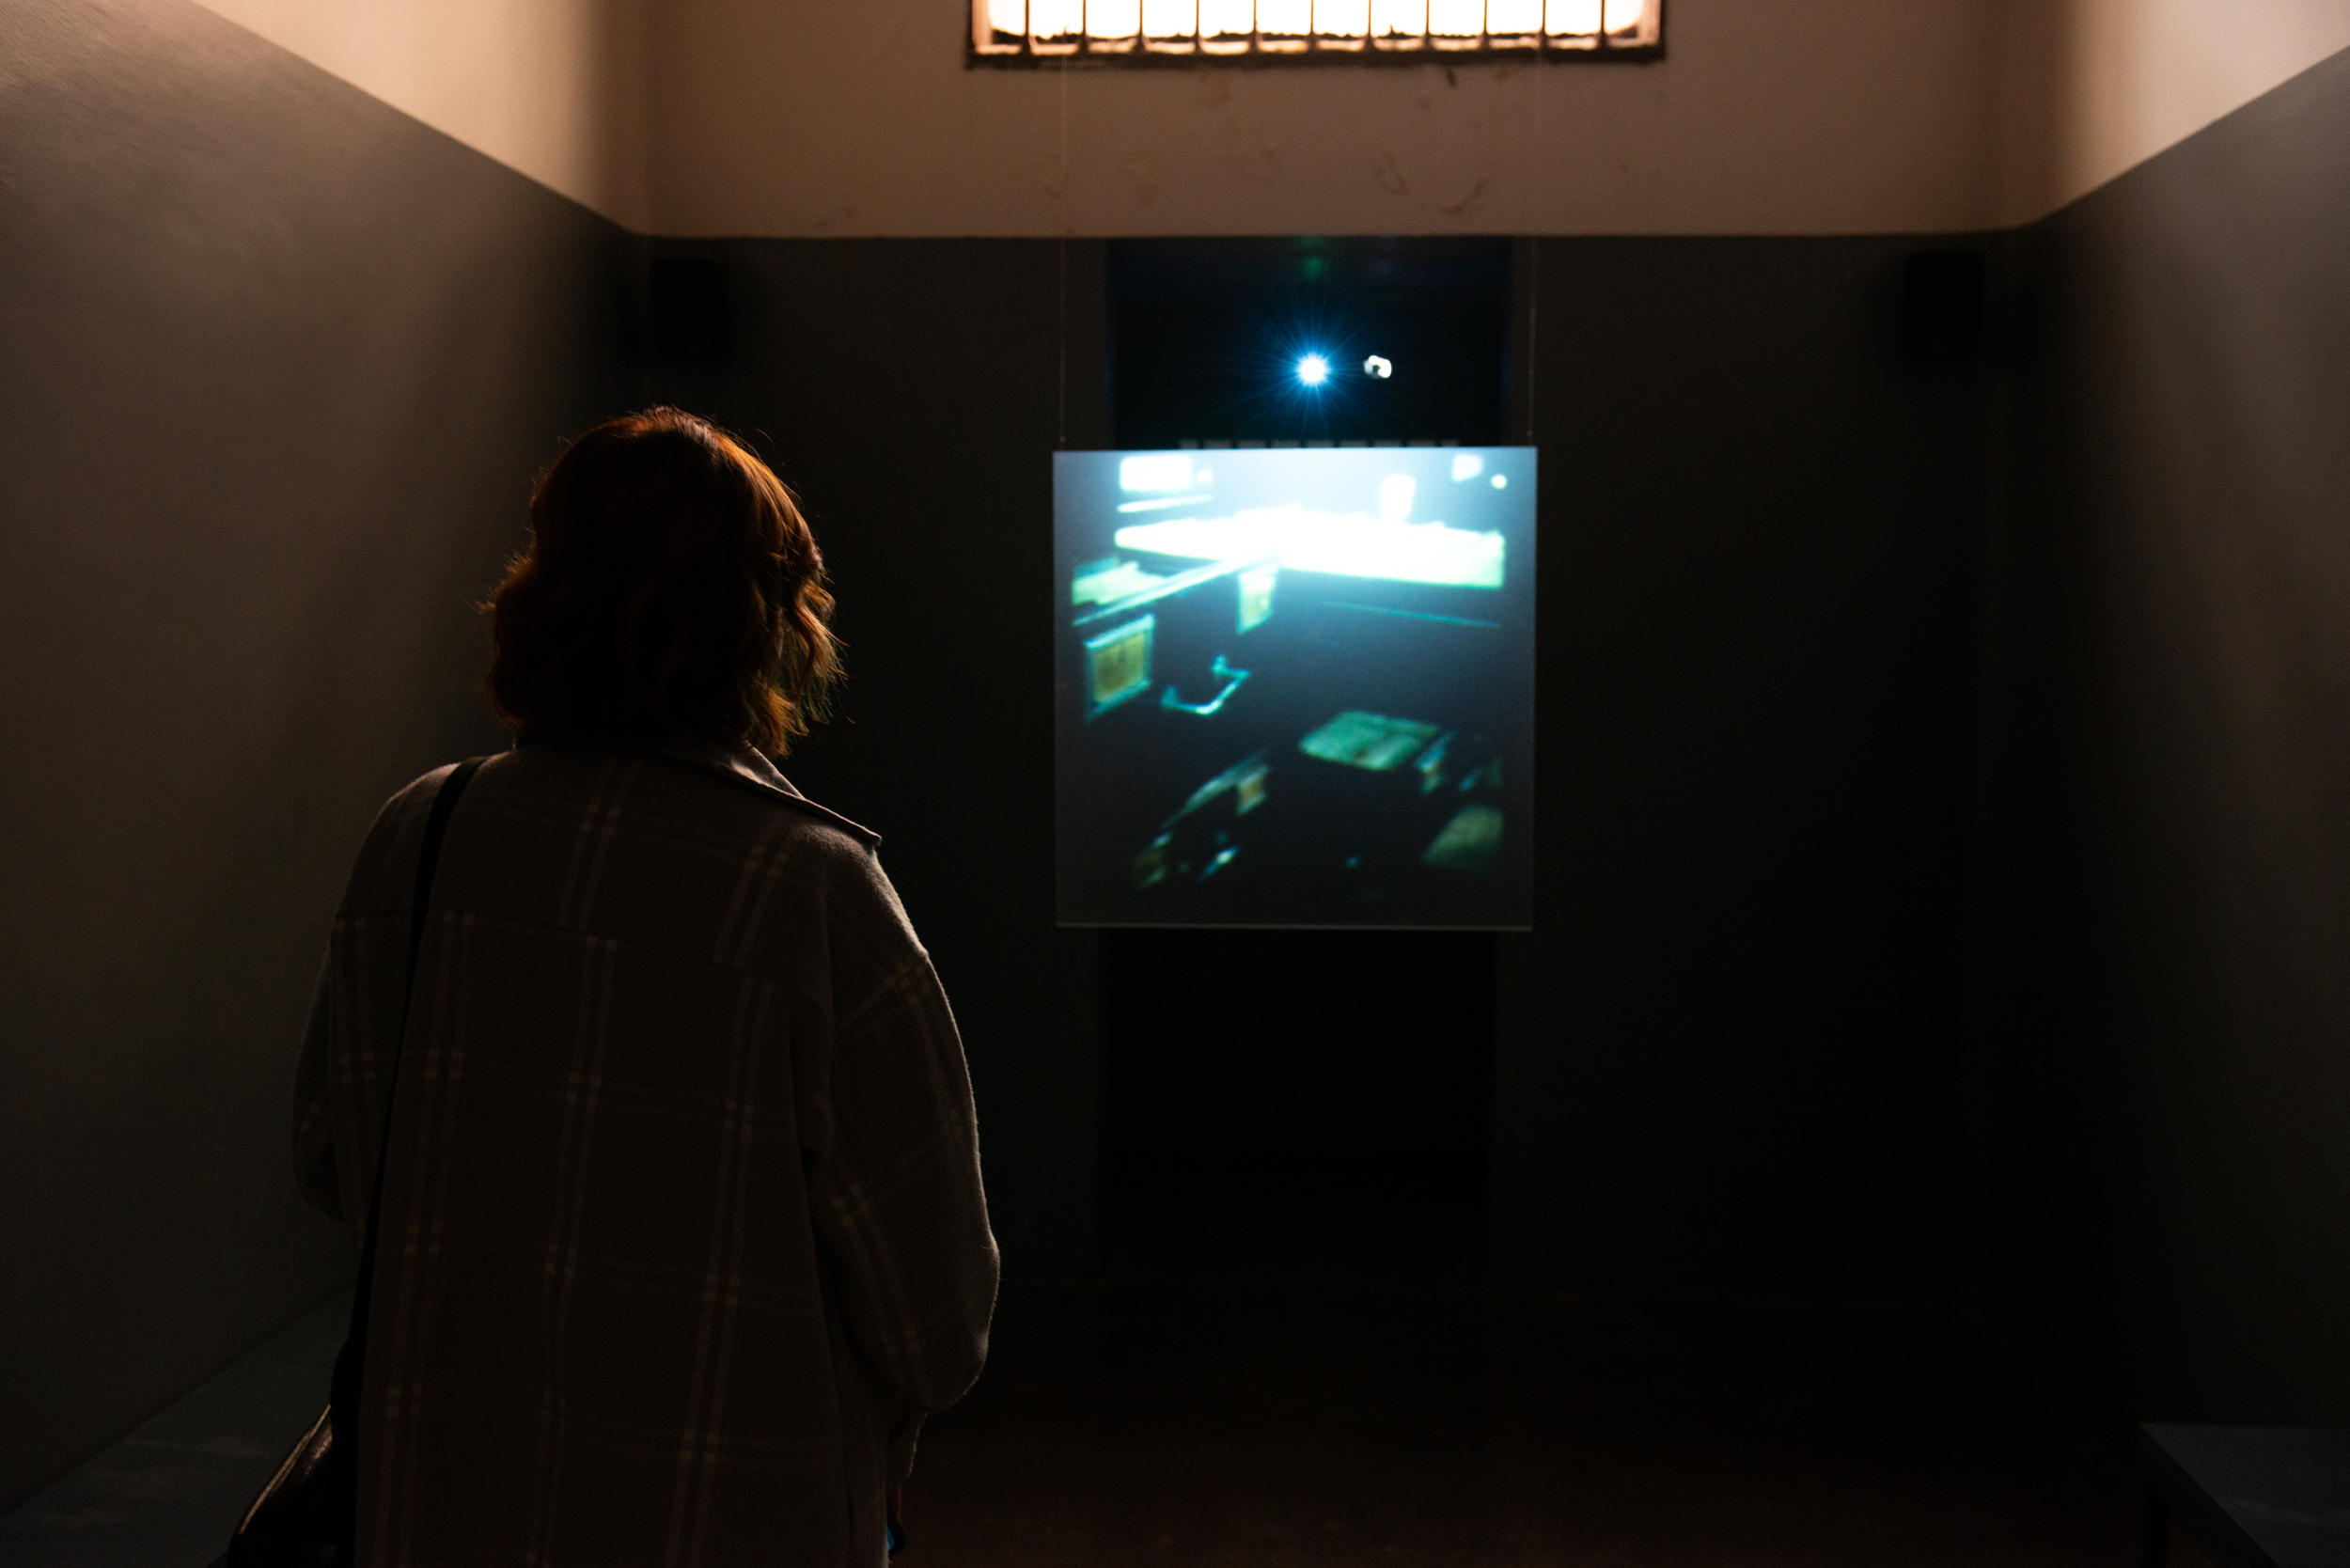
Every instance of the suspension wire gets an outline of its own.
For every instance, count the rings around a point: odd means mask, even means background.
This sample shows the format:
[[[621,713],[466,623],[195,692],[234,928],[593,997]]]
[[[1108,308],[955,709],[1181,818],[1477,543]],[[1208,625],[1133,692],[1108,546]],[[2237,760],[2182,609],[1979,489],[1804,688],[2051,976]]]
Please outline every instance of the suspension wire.
[[[1538,360],[1539,274],[1542,242],[1540,214],[1546,210],[1546,203],[1537,199],[1535,231],[1528,239],[1526,409],[1525,441],[1528,446],[1537,446],[1535,410]],[[1543,131],[1545,96],[1543,83],[1547,72],[1538,70],[1525,74],[1534,100],[1534,140],[1536,167],[1545,169],[1549,166]]]
[[[1538,341],[1541,236],[1539,232],[1528,239],[1529,256],[1528,291],[1526,412],[1525,440],[1528,446],[1537,445],[1535,405],[1539,357]]]
[[[1058,169],[1056,189],[1057,212],[1058,404],[1058,447],[1065,450],[1068,446],[1068,368],[1069,348],[1068,292],[1068,189],[1069,170],[1068,149],[1068,61],[1064,55],[1058,68]]]

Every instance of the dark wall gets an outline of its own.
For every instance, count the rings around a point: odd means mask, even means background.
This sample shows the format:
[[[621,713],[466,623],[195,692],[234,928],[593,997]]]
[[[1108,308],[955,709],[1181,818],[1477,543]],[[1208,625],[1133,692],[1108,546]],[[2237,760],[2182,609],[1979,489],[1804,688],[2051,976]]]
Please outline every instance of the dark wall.
[[[0,776],[0,1511],[85,1456],[348,1278],[338,1235],[293,1194],[289,1121],[294,1053],[341,879],[377,805],[419,771],[497,741],[471,690],[484,646],[468,606],[521,536],[528,481],[567,435],[617,400],[618,233],[580,209],[182,0],[53,0],[0,9],[0,695],[9,740]]]
[[[1077,448],[1108,444],[1103,374],[1104,255],[1098,242],[745,241],[701,246],[645,243],[637,265],[687,254],[723,260],[727,346],[708,360],[682,359],[646,314],[634,334],[637,400],[676,400],[744,432],[805,500],[833,577],[849,672],[836,722],[805,742],[783,765],[804,792],[884,835],[881,855],[941,974],[964,1038],[979,1109],[992,1212],[1008,1267],[1030,1273],[1092,1269],[1101,1262],[1097,1132],[1096,934],[1053,928],[1051,453],[1064,435]]]
[[[2336,56],[2014,238],[2015,262],[2029,281],[2008,406],[1981,838],[1982,1054],[1974,1105],[1982,1290],[2010,1325],[2107,1408],[2133,1418],[2329,1423],[2350,1420],[2350,56]]]
[[[1547,240],[1517,246],[1513,422],[1543,447],[1537,931],[1496,939],[1491,1241],[1502,1277],[1611,1289],[1902,1296],[1982,1292],[2022,1331],[2145,1414],[2342,1418],[2345,1262],[2345,701],[2342,449],[2345,71],[2334,61],[1993,252],[1996,295],[2023,300],[2011,350],[1933,363],[1900,351],[1901,240]],[[338,1282],[337,1242],[291,1196],[283,1127],[292,1043],[347,857],[382,796],[431,763],[495,743],[469,690],[482,644],[467,606],[519,536],[526,482],[567,433],[617,408],[671,399],[748,431],[808,501],[836,575],[852,673],[839,717],[786,764],[810,794],[869,823],[955,999],[979,1094],[995,1217],[1013,1269],[1088,1270],[1103,1262],[1102,1062],[1183,1042],[1101,1037],[1138,1004],[1093,935],[1051,927],[1050,450],[1105,445],[1104,249],[1081,242],[649,242],[635,239],[180,0],[55,0],[0,20],[0,319],[8,373],[0,384],[0,677],[15,746],[1,792],[0,904],[9,925],[0,1024],[13,1090],[1,1109],[0,1507],[69,1465]],[[646,288],[652,259],[684,252],[725,259],[724,338],[663,343]],[[1966,1031],[1972,854],[1975,1028]]]
[[[1520,263],[1540,293],[1533,409],[1543,458],[1538,846],[1543,900],[1534,937],[1508,939],[1496,1138],[1496,1259],[1506,1277],[1615,1285],[1896,1294],[1922,1290],[1948,1241],[1966,783],[1985,468],[1985,367],[1906,361],[1898,348],[1899,240],[1544,242]],[[991,1194],[1012,1267],[1089,1267],[1101,1255],[1097,1058],[1084,1018],[1148,1015],[1151,999],[1118,996],[1095,1011],[1079,987],[1136,983],[1136,965],[1095,967],[1095,937],[1050,929],[1049,461],[1058,431],[1065,318],[1071,445],[1102,445],[1100,248],[1069,246],[1067,311],[1052,242],[744,242],[688,248],[727,259],[733,344],[718,362],[678,363],[643,333],[642,395],[676,399],[764,435],[776,466],[808,497],[838,581],[853,675],[841,720],[787,764],[805,789],[885,833],[885,855],[957,1002],[986,1124]],[[1183,1052],[1161,1028],[1101,1043],[1117,1072],[1123,1052]],[[1182,1097],[1163,1064],[1146,1064],[1152,1095]]]
[[[1543,452],[1536,931],[1503,941],[1496,1144],[1496,1260],[1504,1276],[1613,1289],[1896,1295],[1931,1292],[1946,1270],[1954,1153],[1948,1113],[1959,1043],[1966,748],[1979,618],[1989,369],[1982,355],[1943,363],[1904,358],[1899,324],[1904,240],[1542,240],[1527,269],[1536,302],[1529,408]]]

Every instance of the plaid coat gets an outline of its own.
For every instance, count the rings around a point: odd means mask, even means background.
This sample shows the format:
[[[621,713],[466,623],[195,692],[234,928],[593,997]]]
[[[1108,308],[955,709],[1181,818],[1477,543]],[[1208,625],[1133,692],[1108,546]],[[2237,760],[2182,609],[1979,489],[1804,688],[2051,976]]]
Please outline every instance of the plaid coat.
[[[484,763],[448,823],[393,1096],[390,1071],[405,1009],[413,880],[438,770],[388,802],[361,852],[336,923],[298,1075],[294,1139],[302,1189],[361,1241],[388,1108],[390,1146],[359,1436],[361,1563],[374,1565],[880,1565],[883,1493],[910,1468],[918,1420],[968,1388],[984,1358],[998,1262],[985,1215],[967,1071],[945,996],[863,830],[805,801],[764,759],[713,750],[637,756],[532,742]]]

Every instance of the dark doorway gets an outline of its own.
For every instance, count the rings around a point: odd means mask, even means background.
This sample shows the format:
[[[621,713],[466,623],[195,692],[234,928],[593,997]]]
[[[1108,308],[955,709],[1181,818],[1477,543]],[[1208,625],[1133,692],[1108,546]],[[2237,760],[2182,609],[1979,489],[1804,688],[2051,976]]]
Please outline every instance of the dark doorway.
[[[1496,958],[1493,935],[1475,932],[1117,929],[1104,937],[1104,1136],[1113,1236],[1122,1248],[1177,1264],[1480,1269],[1486,1253]],[[1506,240],[1137,240],[1110,245],[1111,402],[1116,446],[1501,443],[1508,415],[1511,257]],[[1296,365],[1306,354],[1323,355],[1332,375],[1323,396],[1297,396]],[[1376,355],[1388,374],[1363,368]]]
[[[1511,248],[1506,239],[1278,239],[1117,241],[1110,245],[1111,407],[1118,446],[1131,449],[1224,440],[1269,444],[1451,442],[1490,446],[1503,441],[1509,368]],[[1324,359],[1329,380],[1315,388],[1300,385],[1296,367],[1310,354]]]

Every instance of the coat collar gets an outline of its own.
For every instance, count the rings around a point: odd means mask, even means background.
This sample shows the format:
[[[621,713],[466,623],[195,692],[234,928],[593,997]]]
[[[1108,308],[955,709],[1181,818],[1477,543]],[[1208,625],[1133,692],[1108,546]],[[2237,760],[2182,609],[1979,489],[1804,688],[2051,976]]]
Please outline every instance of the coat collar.
[[[683,762],[781,797],[792,808],[846,833],[870,852],[879,845],[882,836],[805,797],[767,757],[757,752],[678,733],[660,745],[640,748],[608,747]],[[515,745],[548,744],[553,738],[525,730],[516,736]]]

